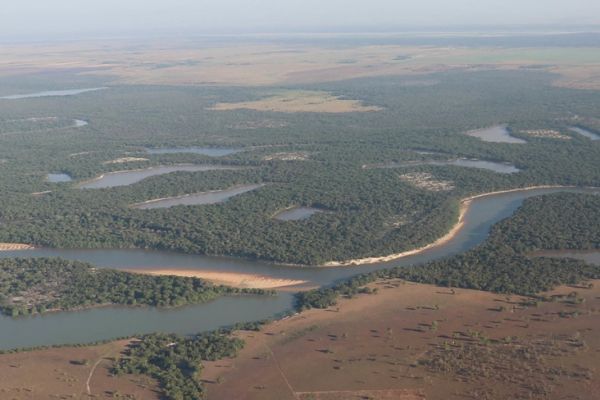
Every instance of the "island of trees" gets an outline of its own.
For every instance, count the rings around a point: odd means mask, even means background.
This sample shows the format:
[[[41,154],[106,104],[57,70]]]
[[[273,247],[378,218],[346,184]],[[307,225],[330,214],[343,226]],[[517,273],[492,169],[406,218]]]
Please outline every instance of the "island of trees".
[[[272,291],[257,289],[240,289],[224,286],[213,285],[197,278],[166,276],[154,276],[131,273],[109,269],[98,269],[88,264],[56,258],[19,258],[0,260],[0,312],[6,315],[15,316],[109,305],[116,305],[170,307],[206,302],[223,295],[255,294],[259,295],[272,294]]]

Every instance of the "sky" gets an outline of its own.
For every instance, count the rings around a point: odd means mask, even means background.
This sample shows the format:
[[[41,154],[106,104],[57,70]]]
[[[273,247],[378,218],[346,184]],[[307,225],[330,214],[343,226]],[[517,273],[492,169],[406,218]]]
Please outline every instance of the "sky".
[[[0,40],[19,37],[92,36],[114,36],[134,34],[168,34],[269,32],[295,31],[393,30],[414,29],[420,27],[447,27],[473,25],[519,25],[530,26],[555,24],[568,25],[600,25],[600,0],[0,0]]]

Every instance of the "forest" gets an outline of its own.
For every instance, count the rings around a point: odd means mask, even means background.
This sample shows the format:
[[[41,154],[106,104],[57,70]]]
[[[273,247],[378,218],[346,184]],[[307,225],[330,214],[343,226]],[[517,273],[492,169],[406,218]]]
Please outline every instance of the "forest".
[[[240,289],[224,286],[216,286],[196,278],[168,276],[154,276],[137,274],[107,269],[98,269],[88,264],[54,258],[20,258],[0,260],[0,312],[13,317],[46,312],[77,309],[108,305],[174,307],[207,302],[223,295],[240,295],[245,294],[266,295],[274,292],[259,289]]]
[[[496,190],[547,184],[586,186],[600,186],[600,144],[567,130],[572,124],[594,129],[600,96],[597,92],[550,87],[551,75],[530,70],[510,71],[447,72],[415,77],[399,76],[280,88],[183,87],[155,86],[109,86],[111,82],[86,81],[80,75],[73,82],[85,87],[109,85],[108,89],[72,97],[0,100],[0,202],[0,242],[25,243],[56,248],[149,248],[210,255],[227,255],[285,263],[315,265],[330,261],[392,254],[427,244],[446,233],[456,220],[461,197]],[[257,100],[276,90],[322,90],[382,108],[379,112],[336,114],[259,112],[250,110],[214,111],[209,108],[217,103]],[[181,163],[238,165],[249,168],[231,171],[181,172],[151,177],[133,185],[102,189],[77,189],[77,183],[107,172]],[[261,189],[235,197],[223,204],[148,210],[134,210],[129,205],[153,199],[220,189],[246,183],[267,183]],[[364,169],[364,164],[455,159],[459,157],[510,163],[522,170],[514,174],[502,174],[480,169],[450,166],[417,165],[388,169]],[[507,123],[513,135],[527,140],[526,144],[489,143],[463,134],[466,130]],[[245,151],[219,158],[195,154],[147,154],[145,147],[236,147]],[[320,207],[328,211],[302,221],[280,222],[271,217],[280,210],[296,205]],[[429,191],[398,178],[401,174],[425,171],[435,180],[451,182],[453,190]],[[569,140],[531,137],[522,132],[532,129],[552,129],[568,136]],[[45,181],[46,173],[68,173],[76,182],[53,183]],[[273,155],[297,152],[307,155],[305,160],[281,160]],[[89,124],[77,128],[65,124],[77,118]],[[146,159],[131,162],[109,163],[123,157]],[[418,85],[425,77],[432,85]]]
[[[376,280],[397,278],[415,282],[511,294],[519,294],[532,296],[561,284],[576,284],[584,280],[600,278],[600,265],[592,265],[580,260],[533,256],[533,252],[541,250],[600,250],[600,196],[595,195],[559,193],[527,199],[519,210],[512,216],[494,225],[489,236],[484,243],[465,253],[429,263],[407,267],[397,267],[360,275],[333,286],[296,294],[296,309],[301,310],[311,308],[326,308],[336,303],[339,296],[351,297],[355,294],[369,292],[365,285]]]

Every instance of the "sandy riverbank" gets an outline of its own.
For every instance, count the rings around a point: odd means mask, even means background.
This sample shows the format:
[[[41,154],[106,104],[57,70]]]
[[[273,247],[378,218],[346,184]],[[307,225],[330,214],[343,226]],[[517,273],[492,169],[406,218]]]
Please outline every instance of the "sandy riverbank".
[[[522,188],[510,189],[506,190],[490,192],[472,196],[465,198],[460,201],[459,214],[458,220],[449,232],[431,244],[415,249],[380,257],[370,257],[358,259],[352,259],[344,261],[331,261],[321,265],[327,267],[354,266],[377,263],[388,262],[409,256],[415,255],[425,251],[445,244],[456,236],[464,226],[465,216],[473,200],[489,196],[508,193],[541,189],[562,188],[573,188],[573,186],[546,185]]]
[[[10,251],[25,250],[29,250],[34,249],[34,246],[26,244],[18,243],[0,243],[0,251]]]
[[[168,269],[141,269],[127,270],[127,272],[155,275],[168,275],[186,277],[196,277],[217,284],[221,284],[234,287],[241,288],[271,289],[295,286],[307,283],[307,281],[300,280],[269,278],[271,277],[252,274],[228,272],[211,271],[207,271],[192,269]]]

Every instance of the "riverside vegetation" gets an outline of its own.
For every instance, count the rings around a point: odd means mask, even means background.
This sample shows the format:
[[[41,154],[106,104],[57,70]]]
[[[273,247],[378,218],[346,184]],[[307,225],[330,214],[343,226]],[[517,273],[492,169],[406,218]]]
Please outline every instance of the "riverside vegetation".
[[[196,278],[190,278],[170,276],[153,276],[130,273],[108,269],[97,269],[88,264],[54,258],[0,259],[0,312],[13,317],[51,311],[66,310],[106,305],[141,305],[161,307],[173,307],[207,302],[223,295],[255,294],[260,295],[270,294],[274,292],[258,289],[240,289],[224,286],[216,286]]]
[[[553,249],[600,250],[600,196],[593,195],[560,193],[527,199],[519,210],[511,217],[496,224],[485,242],[466,253],[422,265],[392,268],[360,275],[331,287],[298,293],[296,307],[300,310],[311,308],[326,308],[335,304],[338,296],[352,296],[359,293],[369,293],[371,289],[363,287],[368,283],[380,279],[402,278],[409,281],[511,294],[534,295],[539,292],[549,290],[560,284],[575,284],[583,280],[600,278],[600,266],[589,264],[579,260],[529,256],[533,251]]]

